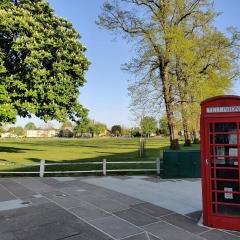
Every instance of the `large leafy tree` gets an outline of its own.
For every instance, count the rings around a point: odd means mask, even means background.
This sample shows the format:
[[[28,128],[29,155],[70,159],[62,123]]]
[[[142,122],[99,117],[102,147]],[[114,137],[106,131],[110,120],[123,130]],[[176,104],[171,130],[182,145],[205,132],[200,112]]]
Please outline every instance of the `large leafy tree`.
[[[78,102],[79,88],[85,83],[84,72],[88,69],[89,63],[84,54],[86,49],[79,41],[80,35],[66,19],[60,18],[55,15],[53,10],[46,1],[40,0],[1,0],[0,3],[0,122],[14,122],[17,115],[24,117],[29,117],[33,114],[38,117],[46,121],[56,119],[63,122],[69,119],[75,121],[84,119],[87,114],[87,110]]]

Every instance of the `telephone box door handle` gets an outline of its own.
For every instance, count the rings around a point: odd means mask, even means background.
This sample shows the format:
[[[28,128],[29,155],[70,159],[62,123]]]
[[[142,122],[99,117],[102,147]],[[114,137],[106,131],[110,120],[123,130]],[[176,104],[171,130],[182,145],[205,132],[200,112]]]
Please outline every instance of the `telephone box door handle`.
[[[208,158],[207,160],[206,158],[206,164],[208,167],[209,162]]]

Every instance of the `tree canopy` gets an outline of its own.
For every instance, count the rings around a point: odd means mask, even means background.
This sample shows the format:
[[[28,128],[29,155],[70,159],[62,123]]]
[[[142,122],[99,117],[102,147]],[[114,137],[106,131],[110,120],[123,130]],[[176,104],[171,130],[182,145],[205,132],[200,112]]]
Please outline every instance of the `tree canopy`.
[[[136,51],[131,61],[124,65],[124,69],[133,74],[133,80],[129,86],[130,95],[132,98],[132,109],[140,116],[148,114],[156,115],[156,111],[162,112],[164,106],[168,124],[171,148],[178,148],[178,123],[179,115],[183,123],[186,134],[186,140],[188,140],[189,122],[185,120],[194,113],[194,119],[198,119],[199,109],[199,103],[205,98],[225,93],[232,86],[232,80],[238,76],[240,70],[235,67],[239,58],[239,35],[236,29],[231,28],[225,35],[214,27],[214,20],[220,14],[214,11],[212,0],[109,0],[104,2],[101,13],[97,22],[100,26],[122,37],[132,43]]]
[[[0,7],[0,81],[0,122],[15,122],[17,115],[24,117],[29,117],[33,114],[38,117],[46,121],[53,119],[63,122],[67,119],[77,121],[86,118],[88,110],[78,102],[79,88],[83,86],[86,81],[84,75],[89,66],[89,62],[84,54],[86,49],[79,41],[80,37],[79,33],[75,30],[70,22],[65,19],[56,16],[53,10],[47,2],[42,0],[0,0]]]
[[[117,137],[122,135],[122,127],[119,125],[113,125],[111,128],[111,132],[114,136],[118,136]]]

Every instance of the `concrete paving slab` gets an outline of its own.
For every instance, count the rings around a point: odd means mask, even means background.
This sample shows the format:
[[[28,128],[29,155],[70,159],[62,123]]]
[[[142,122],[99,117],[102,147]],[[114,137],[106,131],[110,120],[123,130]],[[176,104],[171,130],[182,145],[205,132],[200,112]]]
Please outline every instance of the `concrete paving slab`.
[[[5,201],[16,199],[16,197],[5,188],[2,186],[1,185],[1,180],[0,183],[0,202]]]
[[[186,215],[187,216],[191,218],[196,222],[198,222],[200,219],[202,215],[202,211],[195,211]]]
[[[174,213],[173,212],[167,209],[154,205],[150,203],[143,203],[135,205],[134,205],[131,207],[137,210],[152,216],[155,217],[159,217],[167,215]]]
[[[122,181],[123,180],[110,177],[105,177],[101,178],[93,178],[84,180],[85,182],[116,191],[139,199],[143,201],[150,202],[156,205],[172,210],[181,214],[187,214],[191,212],[201,210],[202,208],[201,201],[202,203],[201,188],[201,181],[199,180],[194,182],[190,181],[181,180],[177,181],[167,181],[156,183],[151,182],[142,180],[144,177],[133,178]]]
[[[236,240],[240,239],[240,237],[239,237],[236,235],[225,232],[218,230],[213,230],[206,232],[201,235],[204,239],[211,240]]]
[[[58,191],[56,191],[52,192],[42,193],[42,195],[61,206],[67,209],[74,208],[79,206],[84,202],[79,199],[75,198],[77,197],[71,197],[73,196],[66,195],[62,192]]]
[[[102,198],[98,198],[94,199],[95,198],[88,200],[88,202],[108,212],[114,212],[124,210],[129,208],[129,206],[127,205],[122,204],[114,200]]]
[[[114,215],[116,215],[121,218],[137,226],[142,226],[147,225],[152,223],[157,222],[160,220],[158,219],[153,217],[142,212],[136,210],[132,208],[126,210],[115,212],[114,211]]]
[[[55,190],[55,189],[48,185],[42,182],[41,181],[39,178],[16,178],[18,179],[14,180],[18,182],[30,190],[36,193],[50,192]]]
[[[5,187],[0,184],[0,198],[7,200],[0,203],[6,206],[0,212],[0,240],[26,240],[30,239],[38,240],[42,239],[61,240],[65,239],[70,240],[114,240],[118,239],[137,240],[183,240],[197,240],[201,239],[208,240],[235,240],[239,239],[239,232],[229,231],[209,230],[203,231],[202,227],[196,226],[201,212],[195,210],[201,201],[198,195],[199,189],[193,189],[199,187],[199,181],[173,179],[161,182],[155,182],[142,179],[146,176],[140,177],[129,177],[126,179],[111,177],[95,177],[77,178],[58,181],[52,178],[5,178],[0,180],[6,183]],[[180,212],[187,212],[187,217],[163,207],[167,205],[168,207],[183,208]],[[8,210],[6,209],[22,202],[27,203],[18,208]],[[20,198],[10,192],[10,188],[17,194],[25,195]],[[8,200],[17,200],[17,202],[10,204]],[[26,190],[26,195],[22,194],[21,189]],[[43,226],[52,226],[50,230]],[[152,223],[153,219],[157,221]]]
[[[108,217],[91,221],[91,224],[95,226],[103,231],[117,239],[120,239],[129,236],[139,233],[143,232],[143,230],[121,219],[114,216],[109,216],[111,217]]]
[[[76,217],[57,206],[53,204],[42,204],[41,206],[35,207],[36,206],[32,207],[25,208],[24,212],[20,210],[12,211],[6,211],[2,215],[0,221],[0,232],[6,232],[17,231],[27,227],[30,228],[38,227],[39,226],[49,224],[53,222],[58,222],[60,221],[65,224],[73,223],[76,221]]]
[[[78,206],[79,207],[69,209],[69,211],[82,218],[88,221],[89,221],[105,217],[111,216],[110,214],[92,205],[85,203]]]
[[[163,240],[202,240],[204,239],[200,237],[191,233],[185,231],[181,229],[167,223],[163,222],[158,222],[144,227],[145,230],[149,232]]]
[[[134,235],[123,239],[126,240],[160,240],[160,239],[148,233],[141,233],[143,234],[140,234]]]
[[[36,193],[32,191],[22,185],[19,184],[11,180],[1,180],[1,185],[8,189],[8,191],[12,193],[15,196],[19,198],[24,197],[31,196],[35,194]]]
[[[65,238],[64,240],[114,240],[111,237],[101,232],[93,227],[89,225],[88,226],[86,225],[84,229],[84,232],[78,235],[73,236]]]
[[[193,233],[198,234],[205,232],[209,229],[205,227],[198,226],[194,220],[188,217],[178,214],[175,213],[161,218],[164,221],[171,224],[176,226],[181,227],[181,228]]]
[[[53,177],[53,179],[58,180],[56,181],[63,182],[73,181],[76,179],[72,177]]]
[[[0,202],[0,211],[3,211],[15,209],[26,207],[28,207],[28,204],[23,204],[23,201],[20,199],[16,199],[12,200]]]
[[[14,235],[13,233],[0,233],[0,239],[3,240],[18,240]]]
[[[227,231],[226,232],[240,237],[240,231],[229,231],[231,230]]]
[[[80,224],[78,227],[78,224],[73,224],[72,226],[59,222],[53,222],[55,223],[50,223],[36,227],[31,228],[27,227],[20,230],[14,233],[18,240],[42,240],[65,239],[70,236],[79,235],[83,230],[82,231]]]

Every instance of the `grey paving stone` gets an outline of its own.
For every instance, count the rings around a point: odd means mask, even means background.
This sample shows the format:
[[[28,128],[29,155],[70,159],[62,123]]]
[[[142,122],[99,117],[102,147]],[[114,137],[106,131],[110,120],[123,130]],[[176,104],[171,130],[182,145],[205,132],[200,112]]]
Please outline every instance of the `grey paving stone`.
[[[199,221],[202,215],[202,211],[196,211],[191,213],[190,213],[185,216],[187,216],[191,218],[197,222]]]
[[[90,225],[86,225],[84,229],[83,233],[82,233],[78,235],[72,236],[65,239],[67,240],[112,240],[114,239],[110,237],[91,226]]]
[[[208,240],[235,240],[240,239],[240,237],[239,237],[235,235],[231,234],[218,230],[212,230],[210,231],[209,231],[205,233],[201,234],[201,236]]]
[[[3,201],[5,202],[0,202],[0,211],[3,211],[15,209],[26,207],[28,206],[24,204],[25,205],[21,204],[24,202],[20,199],[13,199],[15,200]]]
[[[132,236],[125,238],[123,239],[126,240],[158,240],[160,239],[148,233],[143,233],[141,234],[140,234]]]
[[[142,230],[131,224],[114,216],[109,216],[111,217],[108,217],[91,221],[91,225],[92,224],[99,229],[100,229],[106,233],[118,239],[126,237],[139,233],[140,233],[144,230]]]
[[[106,193],[106,197],[113,200],[120,202],[122,204],[130,206],[133,205],[142,203],[144,202],[136,198],[128,196],[124,194],[116,192],[109,190],[108,191],[110,192]]]
[[[61,206],[65,208],[74,208],[80,206],[83,202],[79,199],[75,198],[77,197],[72,197],[63,193],[58,191],[53,191],[55,192],[42,193],[42,194],[56,203]]]
[[[225,232],[235,235],[240,237],[240,231],[229,231],[231,230],[227,231],[227,229]]]
[[[55,204],[43,204],[39,207],[34,207],[36,206],[25,208],[25,212],[21,209],[8,211],[3,212],[6,214],[2,214],[0,218],[0,228],[2,232],[17,231],[26,227],[37,227],[37,226],[49,224],[53,222],[57,222],[61,221],[63,223],[70,223],[68,222],[74,223],[77,219],[76,217],[64,210],[59,207],[55,206],[53,205]]]
[[[162,218],[165,221],[169,223],[179,227],[190,232],[197,234],[199,234],[208,230],[208,228],[199,226],[197,224],[194,220],[185,216],[178,214],[173,214],[166,216]]]
[[[129,209],[117,212],[114,212],[114,214],[121,218],[130,222],[137,226],[142,226],[153,223],[158,221],[160,220],[149,215],[147,215],[142,212],[136,210],[132,208],[130,209]]]
[[[16,197],[0,185],[0,202],[5,201],[12,200],[16,198]]]
[[[155,183],[166,182],[167,180],[159,178],[160,177],[145,177],[147,178],[143,178],[142,180],[151,182]]]
[[[38,206],[45,203],[50,203],[50,201],[44,197],[42,196],[43,197],[38,197],[33,196],[29,197],[24,197],[20,199],[24,202],[30,202],[30,205],[33,206]]]
[[[129,176],[113,176],[113,178],[124,180],[127,180],[132,178]]]
[[[72,225],[59,222],[55,222],[53,223],[48,223],[48,224],[30,228],[28,227],[14,232],[14,233],[18,240],[45,240],[64,239],[70,236],[76,235],[81,233],[82,231],[83,233],[83,229],[81,229],[81,225],[73,224]]]
[[[14,235],[13,233],[1,233],[0,231],[0,239],[3,240],[17,240],[17,239]]]
[[[91,191],[91,193],[92,193],[100,197],[107,198],[118,201],[119,202],[126,205],[132,205],[142,203],[144,202],[136,198],[128,196],[128,195],[108,189],[102,187],[98,187],[97,189]]]
[[[85,203],[87,204],[82,204],[82,205],[76,208],[69,209],[69,211],[84,219],[88,221],[109,216],[111,215],[105,212],[100,209],[95,207],[95,206]]]
[[[28,189],[22,185],[17,183],[16,182],[7,180],[8,181],[2,181],[1,185],[2,184],[4,186],[12,193],[16,196],[20,198],[22,197],[31,196],[35,194],[36,194],[36,193]]]
[[[107,194],[103,192],[102,193],[96,192],[94,192],[94,190],[77,191],[77,189],[76,189],[72,191],[73,188],[72,188],[69,190],[68,191],[65,187],[64,190],[64,192],[66,192],[76,197],[81,200],[86,201],[94,201],[95,199],[106,198],[107,198]]]
[[[167,223],[163,222],[158,222],[144,227],[145,230],[151,233],[159,238],[163,240],[202,240],[202,238],[191,233],[189,233],[184,230],[182,230]]]
[[[117,201],[109,199],[96,197],[92,196],[93,197],[87,200],[85,200],[85,201],[90,203],[108,212],[114,212],[123,210],[129,208],[129,206],[128,205],[124,205],[120,203]]]
[[[159,217],[173,213],[173,212],[167,209],[154,205],[150,203],[143,203],[135,205],[134,205],[131,207],[137,210],[141,211],[154,217]]]
[[[27,188],[36,193],[41,193],[54,191],[55,189],[39,180],[39,178],[19,178],[15,181],[19,182]]]
[[[76,180],[78,181],[75,181],[75,184],[81,188],[83,188],[83,189],[91,191],[99,189],[99,187],[95,185],[88,183],[80,180]]]
[[[62,182],[75,181],[75,178],[71,177],[53,177],[53,179],[58,180],[56,181]]]

